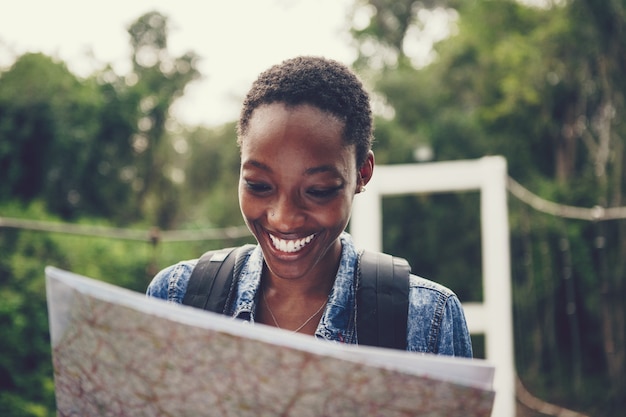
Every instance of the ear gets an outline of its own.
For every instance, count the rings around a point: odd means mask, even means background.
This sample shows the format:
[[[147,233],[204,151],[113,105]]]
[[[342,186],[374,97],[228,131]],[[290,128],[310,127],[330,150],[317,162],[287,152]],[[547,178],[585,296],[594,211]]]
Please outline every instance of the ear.
[[[364,191],[364,187],[371,180],[373,173],[375,162],[374,153],[370,150],[365,161],[359,169],[358,171],[357,188],[356,193]]]

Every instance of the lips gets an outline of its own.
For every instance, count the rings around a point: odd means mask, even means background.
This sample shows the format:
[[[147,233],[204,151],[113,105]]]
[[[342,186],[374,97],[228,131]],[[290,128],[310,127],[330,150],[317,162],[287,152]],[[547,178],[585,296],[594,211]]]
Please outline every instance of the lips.
[[[285,239],[281,239],[271,234],[269,234],[270,239],[274,248],[279,251],[287,253],[295,253],[303,249],[306,245],[312,241],[315,236],[315,233],[303,238],[286,240]]]

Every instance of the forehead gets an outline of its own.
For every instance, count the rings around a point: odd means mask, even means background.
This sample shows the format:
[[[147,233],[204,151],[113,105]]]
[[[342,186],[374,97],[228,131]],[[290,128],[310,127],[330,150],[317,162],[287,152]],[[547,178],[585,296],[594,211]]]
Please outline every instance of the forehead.
[[[241,138],[242,151],[255,149],[261,145],[284,145],[296,143],[304,148],[311,146],[329,150],[343,148],[355,152],[354,147],[349,145],[344,138],[345,123],[334,115],[309,104],[302,104],[294,106],[290,106],[283,103],[273,103],[260,106],[252,113],[246,134]]]

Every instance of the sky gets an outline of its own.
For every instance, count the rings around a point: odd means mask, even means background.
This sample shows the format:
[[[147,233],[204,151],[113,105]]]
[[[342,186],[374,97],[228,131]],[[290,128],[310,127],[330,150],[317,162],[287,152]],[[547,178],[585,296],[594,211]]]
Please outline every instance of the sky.
[[[110,62],[118,75],[125,75],[130,69],[130,47],[127,27],[144,13],[155,10],[169,17],[170,32],[167,46],[174,57],[191,50],[202,57],[199,68],[203,78],[189,85],[184,95],[175,105],[174,114],[183,124],[215,126],[237,119],[243,97],[258,74],[270,66],[290,57],[304,54],[321,55],[349,64],[353,62],[355,55],[348,33],[347,13],[352,0],[169,0],[110,0],[106,2],[94,2],[83,0],[22,0],[18,1],[0,0],[0,70],[8,69],[17,57],[26,52],[42,52],[65,62],[75,75],[86,77]]]

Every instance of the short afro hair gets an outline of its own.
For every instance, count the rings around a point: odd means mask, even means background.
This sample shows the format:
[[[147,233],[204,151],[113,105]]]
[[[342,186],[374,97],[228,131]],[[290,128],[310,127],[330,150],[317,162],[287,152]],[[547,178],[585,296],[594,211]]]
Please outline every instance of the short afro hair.
[[[262,72],[253,84],[244,101],[237,128],[239,144],[248,131],[250,120],[255,109],[261,106],[276,103],[283,103],[288,106],[307,104],[312,105],[336,117],[345,123],[343,135],[347,144],[355,145],[357,166],[362,166],[372,145],[373,124],[369,96],[358,77],[346,66],[336,61],[321,57],[302,56],[289,59]]]

